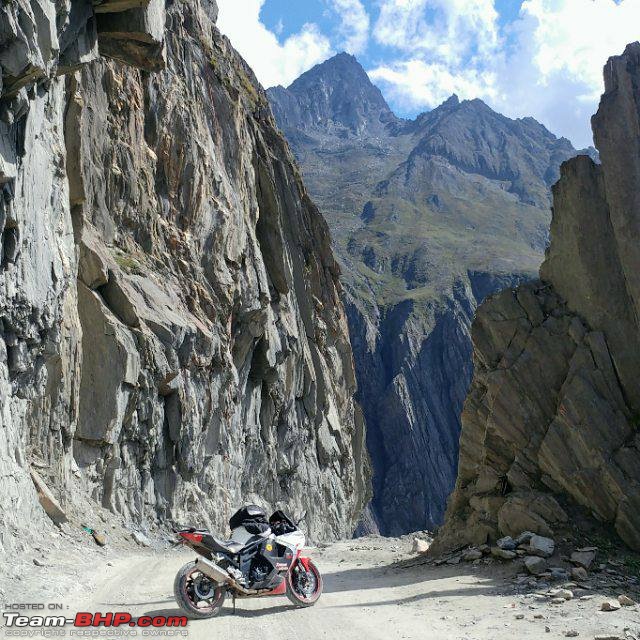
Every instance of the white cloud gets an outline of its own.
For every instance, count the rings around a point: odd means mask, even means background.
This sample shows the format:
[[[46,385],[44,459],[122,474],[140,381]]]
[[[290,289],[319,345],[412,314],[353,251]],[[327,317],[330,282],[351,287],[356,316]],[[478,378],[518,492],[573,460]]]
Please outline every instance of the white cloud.
[[[482,72],[472,68],[453,71],[442,63],[428,63],[416,58],[390,65],[383,65],[369,71],[369,75],[373,81],[385,87],[388,98],[405,111],[411,111],[425,107],[433,108],[455,93],[462,99],[472,99],[477,97],[496,98],[496,78],[492,72]]]
[[[498,24],[498,16],[492,0],[383,0],[373,35],[379,43],[399,50],[406,57],[382,64],[370,71],[370,76],[384,88],[391,100],[405,111],[434,107],[454,93],[463,98],[496,98],[496,77],[493,68],[500,53],[501,41]]]
[[[381,0],[380,14],[374,29],[374,36],[379,43],[396,49],[396,55],[372,70],[371,75],[383,88],[395,104],[409,110],[434,107],[454,91],[464,98],[480,97],[498,110],[513,117],[532,115],[544,123],[555,133],[569,137],[577,146],[591,145],[590,116],[595,110],[602,87],[602,68],[609,56],[621,53],[628,42],[638,39],[640,20],[640,0],[524,0],[518,18],[510,24],[499,26],[494,0]]]
[[[394,47],[414,55],[418,52],[428,55],[431,61],[445,61],[450,64],[459,65],[466,57],[485,58],[495,51],[499,43],[497,22],[498,16],[492,0],[382,0],[379,17],[374,30],[375,39],[381,44]]]
[[[338,34],[341,39],[339,47],[349,53],[356,55],[362,53],[366,48],[369,39],[370,19],[368,14],[361,0],[331,0],[331,7],[338,15],[340,22],[338,29]]]
[[[534,22],[531,34],[521,30],[522,38],[533,43],[535,55],[533,60],[540,73],[540,81],[544,84],[555,74],[560,74],[583,83],[593,97],[597,97],[602,87],[602,67],[610,55],[622,52],[626,44],[637,39],[640,32],[640,1],[635,0],[524,0],[521,11],[523,24]]]
[[[524,115],[528,113],[540,120],[555,133],[569,137],[578,148],[592,144],[590,117],[597,108],[599,97],[603,90],[602,69],[608,57],[622,53],[627,43],[638,39],[640,20],[640,0],[525,0],[522,5],[519,19],[511,26],[517,45],[505,60],[499,73],[501,81],[501,96],[495,105],[509,115]]]
[[[314,65],[323,61],[333,53],[329,39],[323,34],[315,24],[309,23],[304,25],[299,32],[280,42],[275,33],[266,28],[260,19],[260,11],[266,0],[218,0],[219,10],[218,27],[231,41],[234,46],[247,61],[262,84],[266,87],[279,84],[288,85],[302,73]]]

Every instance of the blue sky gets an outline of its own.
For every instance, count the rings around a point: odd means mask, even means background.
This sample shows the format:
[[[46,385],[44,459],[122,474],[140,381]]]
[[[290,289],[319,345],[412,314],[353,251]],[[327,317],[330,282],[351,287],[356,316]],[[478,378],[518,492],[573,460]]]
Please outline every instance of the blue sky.
[[[462,99],[481,98],[497,110],[511,117],[535,116],[557,135],[565,135],[579,148],[592,143],[589,118],[596,109],[602,86],[602,68],[608,56],[621,53],[626,43],[640,38],[640,0],[296,0],[217,0],[220,8],[219,26],[253,68],[263,85],[288,84],[307,69],[342,50],[355,54],[398,116],[412,117],[439,104],[455,91]]]

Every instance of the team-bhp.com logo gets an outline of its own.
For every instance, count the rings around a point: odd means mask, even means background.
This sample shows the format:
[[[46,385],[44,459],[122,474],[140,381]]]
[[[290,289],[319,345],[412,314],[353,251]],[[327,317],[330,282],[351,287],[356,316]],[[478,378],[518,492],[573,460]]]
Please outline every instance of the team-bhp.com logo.
[[[135,617],[126,612],[113,612],[101,613],[79,612],[72,618],[51,615],[41,616],[27,616],[14,612],[3,612],[4,626],[8,628],[42,628],[63,627],[67,625],[72,625],[77,628],[98,627],[127,627],[150,628],[177,627],[186,627],[188,620],[186,616],[164,616],[160,615],[152,616],[146,615]]]

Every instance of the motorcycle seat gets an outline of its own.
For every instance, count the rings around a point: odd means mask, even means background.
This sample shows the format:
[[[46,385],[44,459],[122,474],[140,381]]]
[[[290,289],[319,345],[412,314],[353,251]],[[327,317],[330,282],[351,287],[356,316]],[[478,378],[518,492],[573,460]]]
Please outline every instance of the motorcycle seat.
[[[237,542],[231,539],[223,541],[223,540],[216,539],[216,541],[219,545],[224,547],[231,553],[237,553],[243,549],[245,545]]]
[[[209,549],[230,554],[237,554],[246,546],[233,540],[222,540],[213,536],[209,533],[203,537],[203,542]]]

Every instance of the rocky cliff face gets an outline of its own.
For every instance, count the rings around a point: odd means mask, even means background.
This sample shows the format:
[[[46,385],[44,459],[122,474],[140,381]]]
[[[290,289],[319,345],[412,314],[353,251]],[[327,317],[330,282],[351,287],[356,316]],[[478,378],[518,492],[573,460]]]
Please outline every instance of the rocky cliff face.
[[[609,523],[632,549],[640,549],[640,434],[638,430],[640,347],[638,270],[640,257],[640,43],[629,45],[622,56],[611,58],[605,68],[605,92],[592,124],[602,166],[583,155],[563,164],[561,180],[553,188],[554,207],[550,249],[540,271],[541,282],[502,292],[481,306],[473,330],[476,372],[463,413],[459,475],[437,548],[456,546],[525,530],[548,534],[567,521],[571,505],[580,505],[601,522]]]
[[[535,276],[548,238],[550,186],[557,178],[560,163],[576,153],[567,139],[559,139],[530,117],[514,121],[493,111],[480,100],[460,101],[455,95],[440,106],[410,122],[395,117],[356,59],[343,53],[305,73],[288,88],[279,87],[268,91],[275,115],[301,165],[312,196],[328,219],[341,265],[361,403],[366,417],[369,449],[374,467],[373,516],[383,534],[396,535],[440,524],[456,475],[459,417],[472,373],[470,326],[477,305],[490,293]]]
[[[28,470],[37,468],[73,519],[79,509],[85,523],[95,502],[139,529],[177,521],[224,528],[228,516],[245,500],[307,512],[306,526],[313,537],[350,535],[368,494],[362,418],[354,405],[355,378],[345,316],[339,297],[338,270],[331,251],[326,224],[308,197],[283,138],[276,131],[266,97],[247,66],[215,28],[217,10],[214,0],[83,1],[19,0],[0,9],[2,96],[0,103],[1,252],[0,437],[0,548],[18,546],[20,529],[45,521]]]

